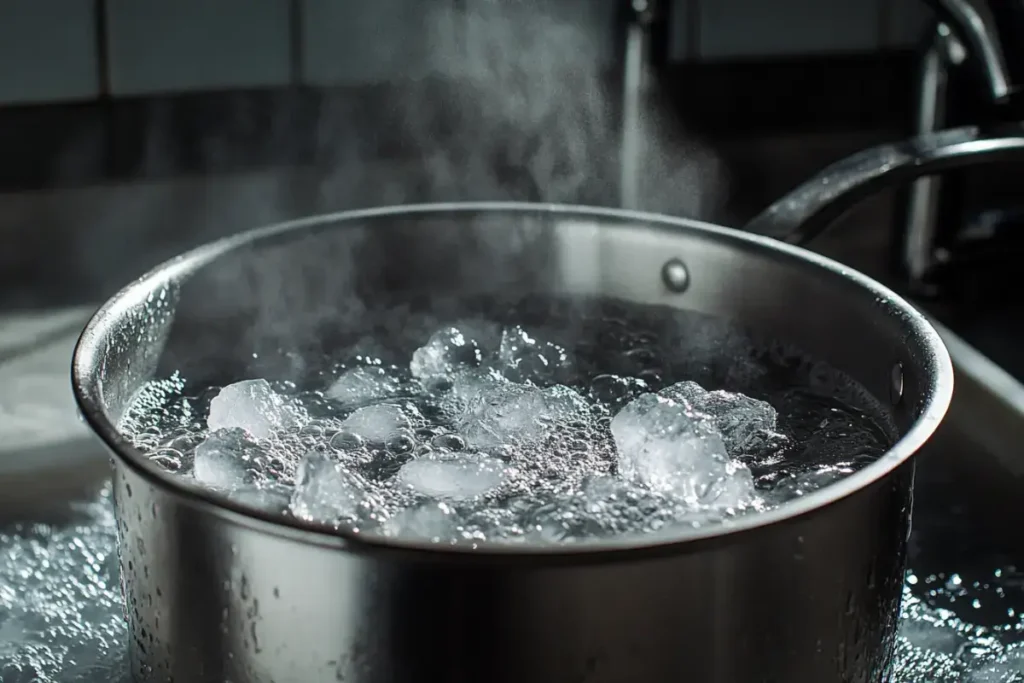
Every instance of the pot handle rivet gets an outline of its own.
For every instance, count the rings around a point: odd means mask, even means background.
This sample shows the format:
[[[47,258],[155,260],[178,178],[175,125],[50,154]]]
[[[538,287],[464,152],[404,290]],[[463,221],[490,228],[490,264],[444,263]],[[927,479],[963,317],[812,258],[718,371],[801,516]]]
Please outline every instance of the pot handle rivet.
[[[901,402],[904,390],[904,376],[902,363],[896,362],[891,369],[890,378],[890,396],[891,404],[895,407]]]
[[[688,270],[685,264],[679,258],[674,258],[667,261],[663,266],[661,270],[661,275],[663,283],[668,290],[675,293],[681,293],[685,291],[690,283],[690,278]]]

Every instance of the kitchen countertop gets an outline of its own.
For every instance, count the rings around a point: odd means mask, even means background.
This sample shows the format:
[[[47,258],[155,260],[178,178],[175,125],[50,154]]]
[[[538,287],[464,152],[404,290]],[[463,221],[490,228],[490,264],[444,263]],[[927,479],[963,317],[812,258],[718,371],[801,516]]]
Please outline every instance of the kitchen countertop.
[[[92,489],[109,472],[108,459],[100,443],[81,420],[71,392],[70,379],[70,360],[77,338],[93,310],[91,306],[0,315],[0,518],[47,505],[47,501]]]

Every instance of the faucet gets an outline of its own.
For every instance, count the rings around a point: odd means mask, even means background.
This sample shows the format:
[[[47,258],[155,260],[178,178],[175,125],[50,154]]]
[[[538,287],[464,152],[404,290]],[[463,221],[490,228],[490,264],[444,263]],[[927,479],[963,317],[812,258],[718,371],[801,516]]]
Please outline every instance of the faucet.
[[[997,119],[1020,119],[1020,107],[1006,105],[1021,84],[1019,36],[1024,28],[1024,4],[1018,0],[928,0],[939,9],[939,20],[921,63],[915,134],[925,135],[947,128],[947,80],[951,69],[972,69],[981,79],[987,99],[997,107],[992,111]],[[938,176],[920,178],[910,186],[903,234],[901,238],[899,260],[911,291],[931,296],[937,292],[930,273],[949,256],[939,245],[943,210],[939,204],[943,190],[957,191],[957,181],[952,188],[946,188],[946,180]]]
[[[952,29],[959,39],[964,43],[974,62],[980,69],[988,95],[994,103],[1006,102],[1021,84],[1020,61],[1007,54],[1007,50],[1017,50],[1017,43],[1020,39],[1020,29],[1024,24],[1024,7],[1019,0],[925,0]]]
[[[623,4],[626,16],[624,43],[622,47],[622,76],[619,202],[622,208],[638,209],[639,193],[639,169],[644,156],[642,127],[645,98],[651,85],[651,68],[661,66],[667,46],[667,19],[668,3],[663,0],[626,0]]]

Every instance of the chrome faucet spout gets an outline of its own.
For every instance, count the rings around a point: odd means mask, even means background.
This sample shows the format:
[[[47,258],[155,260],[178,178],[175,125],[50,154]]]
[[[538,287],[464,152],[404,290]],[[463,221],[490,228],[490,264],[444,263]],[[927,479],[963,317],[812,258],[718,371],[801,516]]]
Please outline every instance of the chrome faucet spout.
[[[943,20],[947,21],[961,40],[967,45],[970,53],[982,71],[986,88],[991,99],[996,102],[1002,102],[1008,99],[1018,84],[1014,82],[1006,53],[1006,46],[1001,36],[996,14],[989,0],[925,0],[929,5],[933,7]]]

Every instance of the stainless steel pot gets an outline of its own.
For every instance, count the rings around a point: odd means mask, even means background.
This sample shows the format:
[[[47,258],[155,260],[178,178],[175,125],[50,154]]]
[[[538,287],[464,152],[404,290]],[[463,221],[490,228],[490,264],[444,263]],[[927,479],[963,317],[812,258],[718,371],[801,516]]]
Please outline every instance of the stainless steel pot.
[[[834,262],[782,242],[699,222],[615,210],[512,204],[464,204],[403,207],[322,216],[274,226],[210,244],[167,263],[123,290],[98,312],[82,336],[74,359],[73,383],[84,416],[114,454],[122,574],[135,676],[142,681],[232,681],[236,683],[466,681],[558,683],[664,681],[813,683],[879,681],[888,677],[910,522],[915,451],[930,437],[946,410],[953,389],[950,359],[934,330],[915,310],[884,287]],[[843,481],[772,512],[668,542],[618,543],[556,550],[486,546],[470,551],[341,535],[309,523],[257,514],[157,468],[114,429],[127,401],[143,381],[179,368],[189,379],[216,381],[293,371],[305,350],[318,345],[324,320],[358,325],[360,309],[413,295],[467,292],[583,293],[679,307],[743,322],[789,342],[849,373],[889,406],[901,438],[886,456]],[[942,153],[954,137],[933,136],[896,149],[886,148],[835,167],[765,213],[755,224],[785,237],[807,217],[823,217],[823,205],[853,196],[893,168],[909,176],[990,152],[993,145]]]

